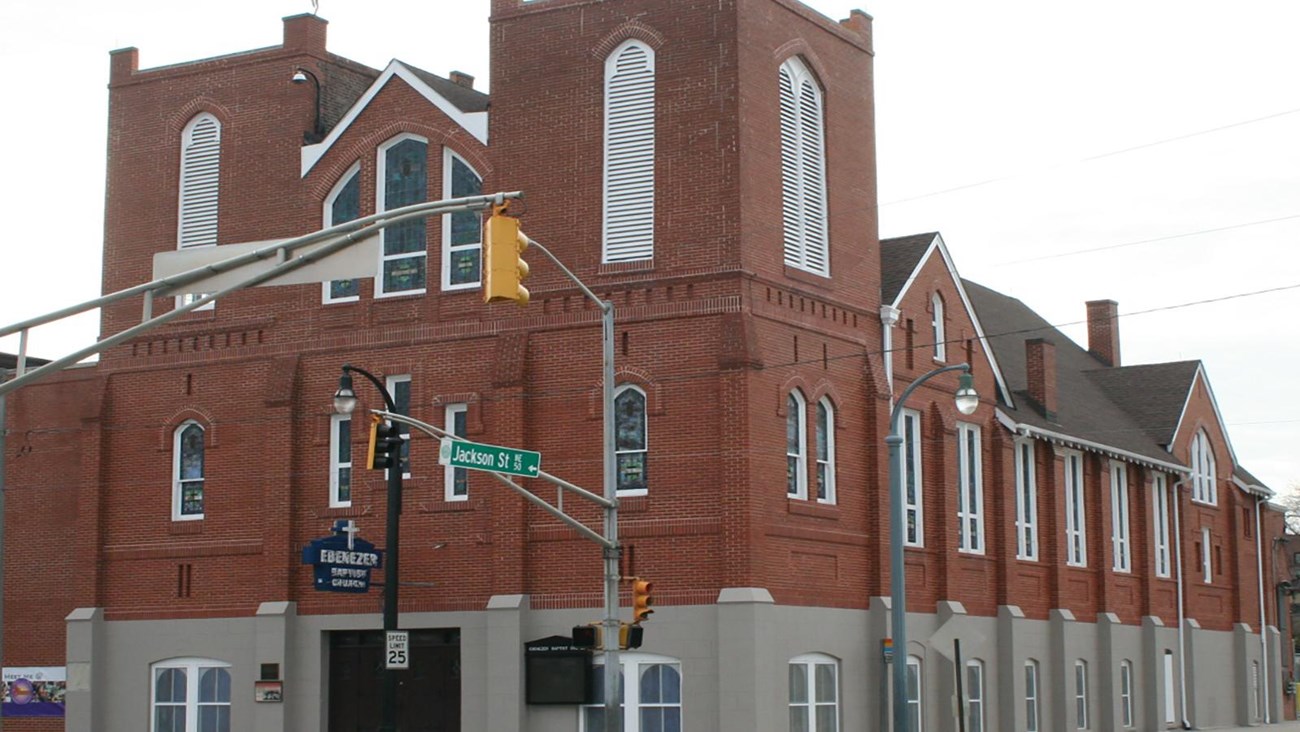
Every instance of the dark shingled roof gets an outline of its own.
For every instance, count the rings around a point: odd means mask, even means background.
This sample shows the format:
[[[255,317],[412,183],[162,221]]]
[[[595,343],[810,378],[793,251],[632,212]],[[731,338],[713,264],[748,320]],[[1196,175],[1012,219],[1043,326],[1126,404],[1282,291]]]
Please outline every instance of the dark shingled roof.
[[[12,370],[17,368],[17,355],[6,353],[0,353],[0,370]],[[26,368],[35,368],[49,363],[49,360],[28,356],[26,360]]]
[[[881,240],[881,292],[883,304],[893,304],[901,290],[933,241],[938,236],[937,232],[926,233]]]
[[[1099,385],[1092,373],[1105,366],[1020,301],[964,279],[963,284],[974,308],[985,329],[986,336],[1016,402],[1016,408],[1003,405],[1004,411],[1017,422],[1167,463],[1178,462],[1124,407],[1114,401],[1110,392]],[[1025,349],[1025,340],[1042,337],[1054,343],[1057,363],[1057,401],[1055,418],[1050,420],[1028,396]]]
[[[463,112],[470,113],[487,111],[489,104],[489,95],[455,83],[450,80],[420,69],[405,62],[401,62],[419,78]]]
[[[1160,445],[1170,445],[1191,390],[1200,363],[1196,360],[1093,370],[1085,374],[1117,404],[1121,406],[1148,435]]]

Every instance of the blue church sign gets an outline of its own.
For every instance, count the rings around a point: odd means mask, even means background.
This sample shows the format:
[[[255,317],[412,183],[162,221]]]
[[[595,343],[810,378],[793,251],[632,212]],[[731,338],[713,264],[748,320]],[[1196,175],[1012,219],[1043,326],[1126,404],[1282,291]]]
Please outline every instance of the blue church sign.
[[[382,551],[375,549],[373,544],[355,537],[358,529],[352,520],[340,520],[335,522],[332,536],[311,541],[303,550],[302,563],[314,565],[314,586],[316,590],[323,591],[353,593],[366,593],[370,586],[370,570],[380,568],[382,564]]]

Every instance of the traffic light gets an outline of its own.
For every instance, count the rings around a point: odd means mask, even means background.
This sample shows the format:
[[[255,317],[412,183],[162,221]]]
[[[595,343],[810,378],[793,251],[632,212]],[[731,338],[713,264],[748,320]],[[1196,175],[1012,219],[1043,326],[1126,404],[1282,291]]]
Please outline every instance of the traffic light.
[[[591,623],[591,624],[575,626],[572,629],[573,647],[592,649],[601,647],[602,643],[602,629],[598,623]]]
[[[644,630],[641,626],[632,624],[622,623],[620,627],[620,650],[628,650],[640,648],[643,642]]]
[[[651,608],[654,602],[651,594],[653,590],[653,583],[638,577],[633,577],[631,581],[632,587],[633,624],[639,624],[647,619],[654,612]]]
[[[520,230],[519,219],[504,214],[503,206],[495,208],[484,229],[483,251],[485,259],[483,292],[485,303],[512,300],[522,306],[529,302],[529,291],[520,282],[529,275],[529,266],[520,256],[527,246],[527,239]]]
[[[402,441],[398,431],[397,425],[388,423],[376,415],[371,415],[371,425],[366,465],[370,469],[385,469],[391,466],[399,458]]]

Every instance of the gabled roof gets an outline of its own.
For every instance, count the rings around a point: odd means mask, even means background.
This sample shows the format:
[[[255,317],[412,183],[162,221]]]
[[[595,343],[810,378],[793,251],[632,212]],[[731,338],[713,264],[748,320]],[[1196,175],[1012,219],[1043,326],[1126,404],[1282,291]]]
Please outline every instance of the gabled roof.
[[[399,78],[483,144],[487,144],[488,128],[488,96],[394,59],[347,112],[339,122],[320,143],[303,147],[301,151],[301,176],[305,177],[315,165],[341,137],[383,88],[395,77]]]
[[[881,240],[882,303],[896,309],[924,265],[934,254],[938,254],[950,276],[971,322],[999,389],[1000,395],[1004,403],[1014,403],[1011,393],[1002,374],[996,354],[987,341],[979,315],[972,305],[941,235],[936,232]],[[886,287],[893,291],[892,297],[886,294]]]
[[[1121,406],[1150,438],[1167,449],[1172,443],[1200,366],[1198,361],[1177,362],[1098,369],[1086,372],[1089,378],[1117,404]]]
[[[963,281],[973,305],[988,328],[987,342],[995,352],[1012,392],[1023,397],[1017,403],[1004,406],[1001,411],[1009,427],[1020,432],[1034,433],[1057,442],[1107,453],[1170,470],[1185,472],[1186,468],[1176,461],[1158,440],[1126,410],[1114,401],[1110,392],[1099,384],[1093,372],[1104,367],[1103,363],[1075,343],[1019,300],[969,281]],[[1054,418],[1049,419],[1027,396],[1028,385],[1026,363],[1025,340],[1044,337],[1054,343],[1057,367],[1057,402]]]

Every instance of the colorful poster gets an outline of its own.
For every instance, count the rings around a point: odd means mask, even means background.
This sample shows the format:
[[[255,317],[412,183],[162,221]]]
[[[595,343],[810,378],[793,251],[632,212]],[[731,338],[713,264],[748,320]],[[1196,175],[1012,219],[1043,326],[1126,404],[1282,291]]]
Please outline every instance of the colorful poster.
[[[30,717],[64,717],[66,686],[66,671],[64,667],[15,667],[3,669],[3,697],[0,701],[0,717],[7,718]]]

